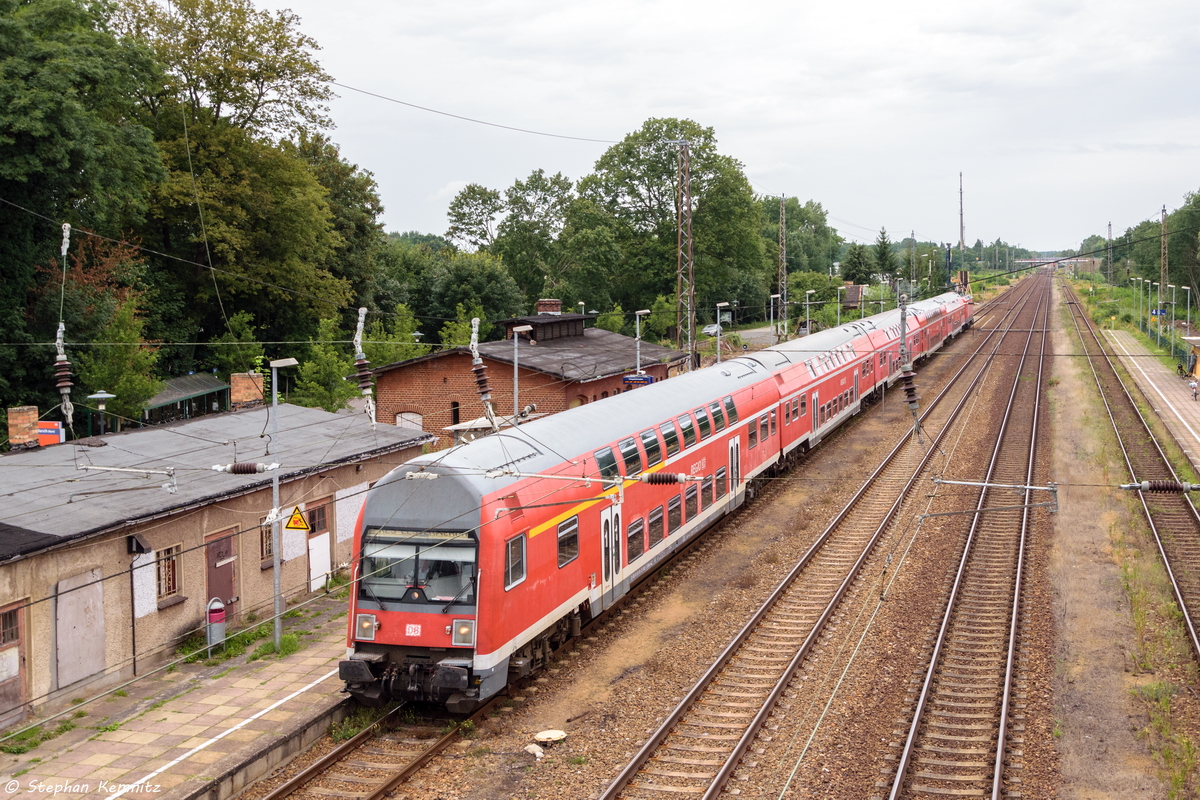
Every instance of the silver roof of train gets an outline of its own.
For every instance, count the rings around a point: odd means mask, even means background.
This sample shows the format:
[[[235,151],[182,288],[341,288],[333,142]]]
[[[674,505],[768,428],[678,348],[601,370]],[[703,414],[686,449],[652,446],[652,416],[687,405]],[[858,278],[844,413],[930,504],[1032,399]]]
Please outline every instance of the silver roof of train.
[[[899,310],[892,310],[787,342],[641,388],[567,410],[442,451],[421,456],[401,466],[380,481],[367,499],[365,525],[397,527],[397,518],[402,512],[407,527],[471,527],[478,522],[478,503],[464,502],[463,492],[478,498],[496,491],[519,479],[511,476],[488,477],[487,473],[507,468],[525,473],[541,473],[566,461],[582,458],[613,442],[615,429],[628,436],[667,421],[689,409],[680,404],[680,396],[699,398],[697,405],[732,393],[783,368],[846,343],[863,332],[885,329],[900,322]],[[923,313],[944,307],[955,295],[949,294],[910,304],[909,310]],[[436,480],[405,479],[409,472],[431,472],[440,475]]]

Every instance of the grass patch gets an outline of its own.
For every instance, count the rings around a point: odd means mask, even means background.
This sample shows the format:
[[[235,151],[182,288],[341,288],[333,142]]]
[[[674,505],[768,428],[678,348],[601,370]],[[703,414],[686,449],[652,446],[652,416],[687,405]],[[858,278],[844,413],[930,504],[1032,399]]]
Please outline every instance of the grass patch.
[[[333,741],[338,742],[352,738],[377,720],[387,712],[388,708],[376,709],[358,706],[344,719],[331,728],[330,735]]]
[[[215,666],[226,660],[243,655],[253,643],[271,635],[274,628],[266,622],[243,630],[227,638],[224,643],[213,648],[213,656],[209,658],[205,635],[198,634],[191,635],[182,642],[176,652],[177,656],[186,656],[185,663],[203,663],[207,666]]]
[[[119,689],[113,692],[113,696],[118,697],[128,697],[128,692],[124,689]]]
[[[586,756],[575,756],[570,758],[568,762],[569,764],[578,766],[587,764],[589,760]]]
[[[299,636],[294,633],[286,633],[281,636],[281,641],[279,657],[285,657],[301,650],[301,641]],[[264,643],[254,650],[247,661],[255,661],[275,654],[275,645],[273,640]]]
[[[25,774],[31,770],[28,767],[17,771],[11,774],[11,777],[17,778]]]
[[[102,733],[105,732],[113,732],[117,731],[121,727],[121,723],[113,723],[108,725],[96,728],[96,730]]]
[[[7,740],[5,744],[0,746],[0,752],[15,755],[23,754],[35,748],[43,742],[50,740],[75,729],[77,724],[67,719],[51,729],[44,729],[39,725],[22,732]]]
[[[78,709],[72,714],[72,718],[76,719],[88,717],[88,713],[82,709]]]

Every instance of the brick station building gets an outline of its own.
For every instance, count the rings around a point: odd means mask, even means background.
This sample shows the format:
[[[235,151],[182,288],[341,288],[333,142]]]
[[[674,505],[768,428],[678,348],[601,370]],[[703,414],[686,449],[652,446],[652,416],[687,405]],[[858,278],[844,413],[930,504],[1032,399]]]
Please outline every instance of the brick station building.
[[[559,300],[538,300],[538,315],[505,320],[506,340],[482,343],[477,347],[488,370],[493,403],[498,415],[513,415],[513,365],[515,348],[519,383],[518,401],[522,407],[535,403],[538,414],[553,413],[637,388],[625,384],[625,376],[635,372],[637,364],[636,339],[584,324],[595,315],[561,313]],[[448,447],[454,438],[444,430],[484,414],[471,369],[472,357],[468,347],[454,347],[375,369],[378,421],[423,430],[439,436],[437,447]],[[641,371],[660,382],[686,368],[686,353],[641,341]],[[514,347],[513,328],[527,325],[533,330],[520,334]]]

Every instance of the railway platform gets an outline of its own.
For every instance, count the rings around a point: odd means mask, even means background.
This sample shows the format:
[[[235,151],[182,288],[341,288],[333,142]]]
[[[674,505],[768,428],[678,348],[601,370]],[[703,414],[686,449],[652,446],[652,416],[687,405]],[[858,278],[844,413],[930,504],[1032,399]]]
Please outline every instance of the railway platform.
[[[2,798],[33,796],[64,798],[152,798],[159,800],[227,798],[324,735],[343,712],[336,662],[345,655],[345,601],[328,595],[307,606],[304,612],[286,620],[288,632],[296,633],[302,648],[279,659],[272,655],[249,661],[252,649],[270,638],[251,644],[246,654],[214,665],[184,664],[174,671],[156,673],[129,686],[124,697],[111,694],[77,707],[78,718],[69,716],[42,725],[50,731],[67,718],[77,726],[19,755],[3,754]]]
[[[1157,356],[1126,331],[1104,330],[1103,334],[1118,355],[1123,365],[1150,402],[1152,408],[1166,426],[1195,471],[1200,472],[1200,400],[1193,401],[1188,380],[1180,377],[1175,370],[1163,364]]]

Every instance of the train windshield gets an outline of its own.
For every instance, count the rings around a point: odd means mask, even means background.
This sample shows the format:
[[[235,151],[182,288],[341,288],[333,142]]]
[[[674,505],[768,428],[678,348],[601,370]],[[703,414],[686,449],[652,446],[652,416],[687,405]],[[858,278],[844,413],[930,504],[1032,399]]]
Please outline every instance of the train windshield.
[[[361,574],[360,599],[379,603],[390,602],[425,604],[429,603],[473,605],[475,601],[476,543],[464,532],[370,530],[364,536]]]

